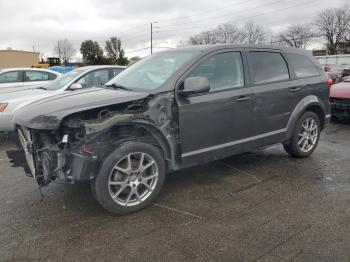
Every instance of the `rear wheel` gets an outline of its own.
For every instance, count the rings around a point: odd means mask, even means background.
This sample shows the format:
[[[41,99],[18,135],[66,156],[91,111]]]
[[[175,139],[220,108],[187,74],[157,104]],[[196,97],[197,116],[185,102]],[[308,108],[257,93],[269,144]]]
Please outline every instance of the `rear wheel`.
[[[303,158],[311,155],[317,146],[319,140],[320,134],[320,121],[317,115],[311,111],[307,111],[301,116],[296,125],[293,131],[292,138],[288,143],[284,143],[284,147],[287,153],[294,157]]]
[[[103,164],[99,174],[92,185],[95,197],[100,204],[108,211],[117,214],[126,214],[137,211],[152,203],[159,193],[164,183],[165,177],[165,168],[164,161],[159,150],[155,147],[146,143],[136,142],[128,142],[123,144],[108,157],[106,159]]]

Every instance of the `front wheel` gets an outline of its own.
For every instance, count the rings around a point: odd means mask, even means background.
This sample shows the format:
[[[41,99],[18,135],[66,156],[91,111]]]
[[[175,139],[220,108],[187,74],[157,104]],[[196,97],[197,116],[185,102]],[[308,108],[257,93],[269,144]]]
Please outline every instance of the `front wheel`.
[[[100,172],[92,184],[92,188],[96,199],[105,209],[114,214],[126,214],[140,210],[152,203],[159,193],[165,181],[165,166],[164,161],[160,152],[156,147],[145,143],[137,142],[126,142],[105,159]]]
[[[294,157],[301,158],[307,157],[307,156],[311,155],[317,146],[319,140],[320,134],[320,121],[317,115],[313,112],[307,111],[301,116],[293,130],[292,137],[288,143],[284,143],[284,147],[287,153]]]

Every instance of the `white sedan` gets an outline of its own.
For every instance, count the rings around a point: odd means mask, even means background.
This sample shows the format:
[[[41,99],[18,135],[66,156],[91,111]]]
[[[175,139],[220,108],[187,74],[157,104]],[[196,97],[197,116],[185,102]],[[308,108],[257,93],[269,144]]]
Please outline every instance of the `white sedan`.
[[[0,94],[11,92],[21,91],[45,85],[58,77],[61,73],[46,69],[30,68],[11,68],[7,69],[0,69]]]
[[[6,132],[13,131],[15,126],[12,122],[12,118],[16,110],[26,105],[38,100],[65,92],[69,93],[77,89],[94,87],[95,86],[100,86],[104,84],[121,72],[126,67],[120,66],[88,66],[73,70],[63,75],[57,79],[44,86],[41,86],[30,90],[26,90],[19,92],[15,92],[3,94],[0,93],[0,132]]]

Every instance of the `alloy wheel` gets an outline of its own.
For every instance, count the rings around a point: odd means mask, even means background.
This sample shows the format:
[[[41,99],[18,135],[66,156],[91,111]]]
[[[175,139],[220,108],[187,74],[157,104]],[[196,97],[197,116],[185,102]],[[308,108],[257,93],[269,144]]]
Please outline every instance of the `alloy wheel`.
[[[134,152],[136,153],[131,153],[121,158],[113,168],[110,173],[108,183],[109,193],[112,199],[118,204],[129,207],[140,204],[146,200],[151,195],[157,184],[158,178],[158,167],[156,161],[148,154],[140,152]]]
[[[298,136],[298,145],[301,151],[305,153],[307,153],[313,149],[317,141],[318,137],[318,126],[316,120],[310,117],[304,120],[301,126]]]

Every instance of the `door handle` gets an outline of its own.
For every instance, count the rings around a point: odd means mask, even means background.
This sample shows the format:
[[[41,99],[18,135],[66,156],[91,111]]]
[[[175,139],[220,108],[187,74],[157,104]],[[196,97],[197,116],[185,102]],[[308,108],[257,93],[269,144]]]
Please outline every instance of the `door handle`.
[[[241,102],[242,101],[246,101],[252,99],[248,96],[241,96],[237,98],[236,97],[236,101]]]
[[[296,92],[301,90],[301,87],[293,87],[289,89],[289,92]]]

